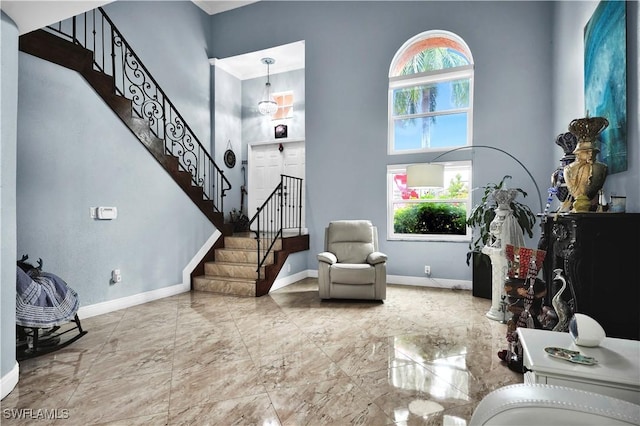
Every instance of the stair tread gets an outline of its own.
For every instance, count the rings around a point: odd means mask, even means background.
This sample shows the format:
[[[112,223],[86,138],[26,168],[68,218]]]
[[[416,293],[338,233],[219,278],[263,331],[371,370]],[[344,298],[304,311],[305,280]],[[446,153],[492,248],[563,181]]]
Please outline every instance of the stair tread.
[[[236,248],[230,247],[232,248],[225,247],[224,248],[220,248],[216,249],[217,251],[232,252],[245,252],[254,253],[256,252],[256,248]]]
[[[211,275],[206,274],[194,277],[194,279],[198,279],[219,280],[238,282],[247,283],[251,283],[255,284],[256,280],[254,277],[254,279],[250,278],[234,277],[218,275]]]
[[[219,260],[215,260],[206,262],[204,263],[208,264],[212,264],[229,265],[247,265],[247,262],[239,261]],[[255,265],[255,261],[250,263],[251,264]]]

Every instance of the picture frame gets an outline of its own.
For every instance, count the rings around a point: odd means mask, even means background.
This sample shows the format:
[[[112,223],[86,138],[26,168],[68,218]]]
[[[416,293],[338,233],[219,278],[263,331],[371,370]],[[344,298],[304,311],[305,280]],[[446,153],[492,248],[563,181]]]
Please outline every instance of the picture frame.
[[[280,124],[275,126],[275,138],[278,139],[283,138],[287,138],[288,134],[288,129],[287,125],[283,124]]]

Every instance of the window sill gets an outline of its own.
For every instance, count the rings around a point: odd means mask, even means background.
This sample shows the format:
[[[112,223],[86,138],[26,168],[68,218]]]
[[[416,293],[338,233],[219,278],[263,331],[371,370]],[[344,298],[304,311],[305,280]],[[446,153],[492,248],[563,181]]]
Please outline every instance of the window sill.
[[[427,242],[443,242],[464,243],[468,244],[471,240],[471,236],[465,235],[440,235],[434,234],[432,235],[397,235],[387,236],[387,241],[404,241]]]

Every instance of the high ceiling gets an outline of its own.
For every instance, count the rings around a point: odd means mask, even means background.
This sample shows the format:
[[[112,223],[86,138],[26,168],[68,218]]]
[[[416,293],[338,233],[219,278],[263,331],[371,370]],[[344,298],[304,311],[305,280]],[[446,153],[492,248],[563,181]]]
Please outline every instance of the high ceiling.
[[[267,68],[261,61],[262,58],[269,57],[274,59],[275,63],[270,66],[270,73],[274,74],[305,68],[305,61],[304,42],[300,41],[263,50],[226,58],[215,58],[211,60],[212,64],[220,68],[242,80],[265,76],[267,72]],[[259,0],[246,1],[242,0],[223,1],[213,0],[191,0],[198,6],[206,12],[211,15],[254,3]]]
[[[69,1],[43,0],[28,1],[20,0],[0,0],[0,8],[16,23],[20,35],[24,34],[98,7],[112,2],[114,0],[91,0]]]
[[[262,63],[261,59],[267,57],[274,59],[275,63],[269,67],[270,75],[305,68],[305,48],[304,41],[296,42],[263,50],[221,59],[215,59],[211,61],[213,65],[217,66],[241,80],[250,79],[267,75],[267,66]]]
[[[260,0],[232,0],[228,1],[220,0],[190,0],[195,4],[210,15],[219,13],[236,8],[259,1]]]
[[[84,0],[70,1],[48,0],[0,0],[0,8],[17,24],[19,34],[24,34],[67,18],[110,3],[115,0]],[[212,58],[212,63],[242,80],[266,75],[266,66],[261,63],[261,58],[268,57],[275,59],[275,63],[269,68],[272,74],[304,68],[304,42],[296,42],[285,45],[228,58]],[[210,15],[220,13],[254,3],[260,0],[191,0],[199,7]]]
[[[0,7],[17,25],[21,35],[67,18],[115,1],[113,0],[78,0],[74,1],[46,0],[0,0]],[[191,0],[195,4],[210,15],[216,14],[253,3],[259,0]]]

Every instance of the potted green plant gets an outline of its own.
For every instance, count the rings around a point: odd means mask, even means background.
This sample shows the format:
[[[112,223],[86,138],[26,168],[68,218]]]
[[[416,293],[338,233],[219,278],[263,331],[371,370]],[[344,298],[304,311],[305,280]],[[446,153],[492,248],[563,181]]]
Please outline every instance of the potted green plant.
[[[506,174],[498,184],[490,183],[483,187],[484,191],[480,203],[473,208],[468,217],[466,222],[474,231],[467,255],[467,265],[471,265],[473,259],[473,296],[491,298],[491,262],[488,256],[482,253],[482,249],[491,239],[490,226],[496,214],[495,210],[497,203],[493,196],[494,191],[505,188],[505,181],[512,177]],[[533,228],[536,222],[536,216],[528,206],[518,201],[516,197],[509,205],[524,235],[533,236]],[[527,193],[519,188],[513,188],[525,198]]]

